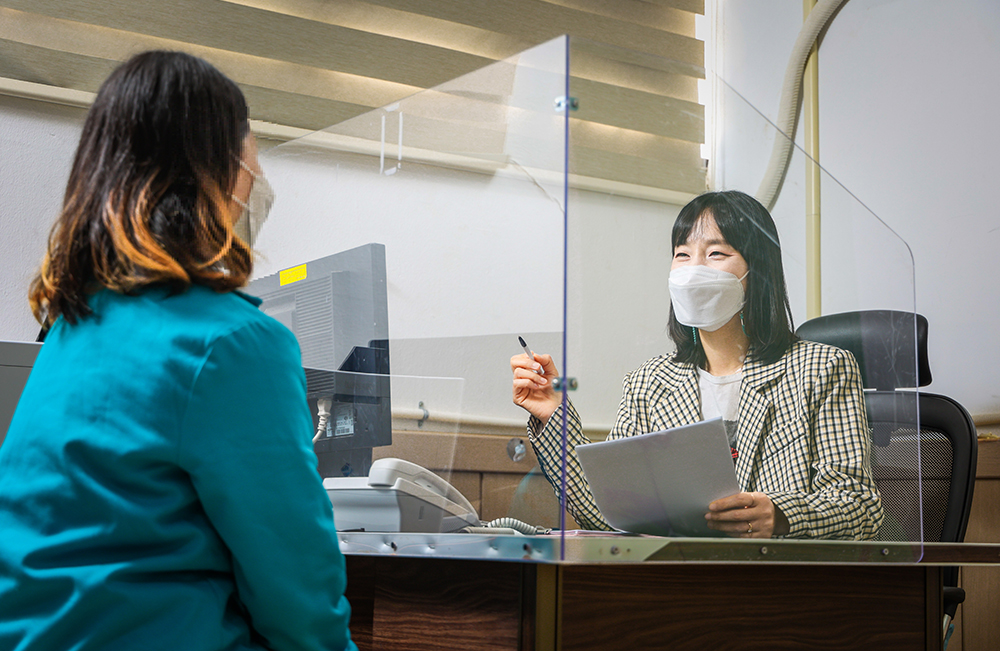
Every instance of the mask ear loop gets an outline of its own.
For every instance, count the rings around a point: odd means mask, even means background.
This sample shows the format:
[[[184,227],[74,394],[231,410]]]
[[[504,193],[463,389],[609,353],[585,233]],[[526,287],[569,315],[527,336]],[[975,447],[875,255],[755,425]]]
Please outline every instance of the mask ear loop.
[[[260,175],[252,170],[247,163],[240,158],[237,158],[239,166],[250,174],[255,185]],[[248,202],[245,202],[240,199],[233,193],[231,193],[231,197],[241,208],[245,210],[249,208]]]
[[[238,160],[240,167],[247,171],[255,179],[261,175],[256,172],[240,157]]]

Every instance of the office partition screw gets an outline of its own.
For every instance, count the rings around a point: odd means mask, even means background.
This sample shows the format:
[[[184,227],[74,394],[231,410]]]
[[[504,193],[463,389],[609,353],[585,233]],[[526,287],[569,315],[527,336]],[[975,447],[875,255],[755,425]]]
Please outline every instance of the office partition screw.
[[[572,111],[575,111],[579,109],[579,100],[575,97],[570,97],[560,96],[555,99],[555,110],[558,112],[564,112],[567,108]]]
[[[885,556],[889,555],[889,553],[890,553],[888,548],[883,548],[881,551],[882,555]]]
[[[766,546],[762,546],[760,549],[760,553],[763,555],[767,555],[769,552],[768,548]]]
[[[619,547],[615,546],[611,546],[610,553],[613,555],[617,555],[621,552],[620,551]]]
[[[553,379],[552,387],[556,391],[561,391],[563,388],[564,382],[567,390],[576,390],[578,387],[578,380],[574,377],[565,378],[561,377],[557,377]]]

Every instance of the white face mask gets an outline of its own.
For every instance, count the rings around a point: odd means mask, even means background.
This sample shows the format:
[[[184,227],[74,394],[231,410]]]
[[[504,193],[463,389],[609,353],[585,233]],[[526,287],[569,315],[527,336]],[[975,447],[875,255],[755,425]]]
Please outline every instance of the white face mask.
[[[233,194],[233,198],[243,209],[241,215],[237,221],[236,226],[237,234],[253,248],[257,237],[267,217],[275,199],[275,194],[272,187],[264,176],[256,173],[244,162],[240,159],[240,165],[250,173],[254,179],[248,199],[245,203]]]
[[[742,309],[744,302],[743,278],[739,278],[731,273],[703,265],[686,265],[670,271],[668,283],[675,316],[680,324],[711,332],[720,328]]]

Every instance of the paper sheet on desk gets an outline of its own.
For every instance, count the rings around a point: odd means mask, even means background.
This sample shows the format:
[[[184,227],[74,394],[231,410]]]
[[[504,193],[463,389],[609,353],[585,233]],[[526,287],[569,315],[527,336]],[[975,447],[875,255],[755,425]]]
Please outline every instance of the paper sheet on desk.
[[[621,531],[666,536],[716,536],[725,535],[708,528],[704,516],[711,501],[740,492],[723,421],[717,418],[669,430],[579,446],[575,449],[598,506],[608,523]]]

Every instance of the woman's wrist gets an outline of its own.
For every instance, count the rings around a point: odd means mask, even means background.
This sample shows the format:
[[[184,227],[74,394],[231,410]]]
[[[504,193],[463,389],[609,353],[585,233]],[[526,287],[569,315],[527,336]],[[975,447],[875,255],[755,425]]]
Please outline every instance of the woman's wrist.
[[[536,412],[533,415],[539,423],[539,430],[544,429],[548,422],[561,405],[561,402],[557,401],[550,404],[546,404],[544,409],[540,409]]]
[[[553,416],[561,408],[561,403],[557,403],[547,414],[532,413],[529,419],[529,441],[534,442],[539,439]]]

